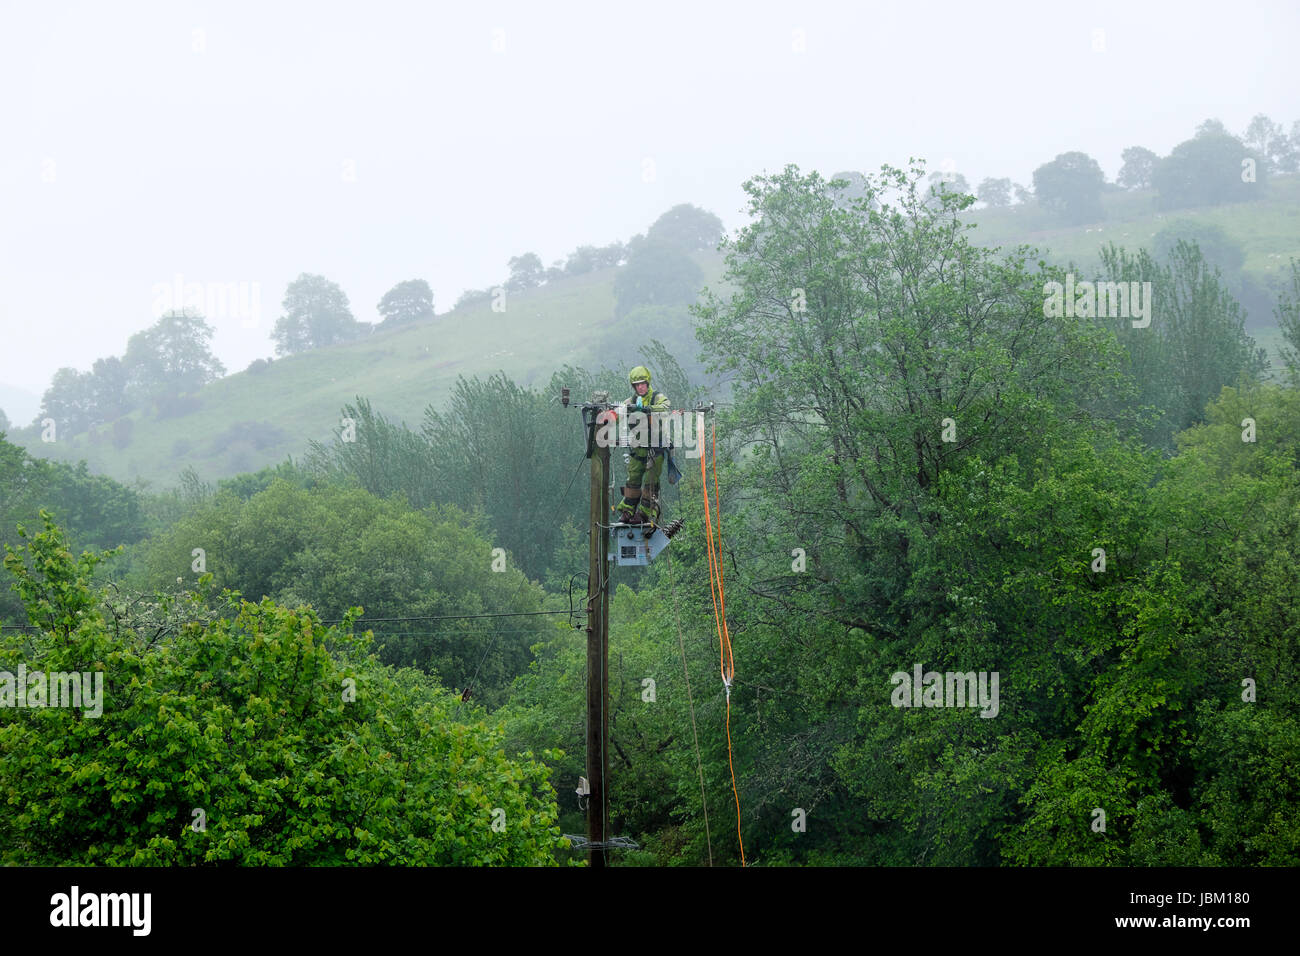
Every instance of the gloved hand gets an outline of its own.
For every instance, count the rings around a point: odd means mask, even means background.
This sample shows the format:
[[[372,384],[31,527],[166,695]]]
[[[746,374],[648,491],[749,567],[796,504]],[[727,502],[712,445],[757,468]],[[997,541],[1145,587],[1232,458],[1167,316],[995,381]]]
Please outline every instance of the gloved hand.
[[[617,421],[618,415],[614,409],[609,409],[599,413],[596,420],[596,425],[603,425],[607,423]]]

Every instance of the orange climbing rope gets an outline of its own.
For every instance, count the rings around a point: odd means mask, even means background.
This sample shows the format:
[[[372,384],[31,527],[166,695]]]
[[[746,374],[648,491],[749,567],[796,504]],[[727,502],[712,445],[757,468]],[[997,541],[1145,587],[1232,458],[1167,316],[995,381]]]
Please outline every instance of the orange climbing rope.
[[[720,497],[718,493],[716,455],[716,425],[712,434],[712,444],[714,496],[718,513],[718,540],[715,546],[705,462],[706,455],[701,455],[701,472],[706,524],[707,550],[711,591],[720,650],[720,670],[726,696],[726,732],[729,766],[736,809],[737,829],[742,865],[746,865],[743,844],[738,793],[734,772],[734,763],[730,733],[730,697],[732,681],[734,677],[734,662],[725,613],[725,599],[721,551],[721,526]]]

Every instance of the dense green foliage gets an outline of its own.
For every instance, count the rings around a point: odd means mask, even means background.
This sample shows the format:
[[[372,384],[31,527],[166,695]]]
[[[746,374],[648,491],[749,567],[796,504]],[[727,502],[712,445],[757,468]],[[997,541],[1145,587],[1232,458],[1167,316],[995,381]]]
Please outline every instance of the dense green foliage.
[[[1152,320],[1049,313],[1045,289],[1077,269],[1045,263],[1033,249],[981,249],[965,215],[974,199],[953,189],[929,190],[922,168],[825,179],[793,168],[746,183],[751,223],[723,244],[728,270],[691,312],[706,357],[731,388],[717,417],[727,612],[738,674],[726,704],[706,566],[698,463],[681,455],[682,483],[666,490],[666,511],[686,525],[652,567],[612,572],[610,797],[614,831],[641,844],[621,864],[738,864],[733,767],[747,860],[764,865],[1294,865],[1300,861],[1300,571],[1300,391],[1268,384],[1230,273],[1252,253],[1215,229],[1159,237],[1156,249],[1105,247],[1100,279],[1152,283]],[[678,409],[693,403],[698,380],[671,356],[689,344],[685,305],[639,305],[599,331],[606,368],[529,377],[466,374],[416,429],[365,397],[345,406],[333,442],[315,442],[307,459],[208,485],[191,469],[175,493],[143,497],[107,483],[69,522],[101,547],[127,543],[130,572],[99,593],[52,528],[9,561],[38,634],[5,633],[3,668],[105,669],[118,712],[0,711],[4,833],[11,862],[544,862],[585,821],[574,791],[584,774],[585,634],[564,616],[570,579],[586,567],[587,474],[576,410],[555,400],[563,384],[577,405],[598,389],[625,396],[627,367],[645,363]],[[0,443],[0,515],[12,526],[93,476],[34,463]],[[898,673],[998,675],[995,701],[899,703]],[[1276,311],[1293,374],[1300,341],[1300,268],[1293,266]],[[376,658],[352,630],[374,621]],[[188,830],[192,808],[206,809],[208,832]],[[356,702],[338,694],[344,676],[357,680]],[[499,806],[510,830],[482,827]],[[485,706],[502,729],[474,726]]]
[[[969,247],[950,220],[958,199],[930,209],[917,197],[916,177],[891,171],[873,187],[884,209],[845,211],[818,177],[793,171],[750,184],[755,224],[730,245],[735,297],[703,305],[705,344],[738,379],[736,413],[722,425],[728,617],[737,657],[730,724],[748,859],[765,863],[1250,865],[1300,862],[1300,776],[1294,771],[1300,697],[1300,577],[1292,560],[1300,541],[1300,396],[1253,382],[1249,342],[1194,247],[1184,248],[1167,325],[1121,341],[1108,321],[1043,319],[1041,286],[1054,272]],[[613,807],[619,826],[647,849],[629,862],[705,863],[708,851],[676,636],[680,619],[694,693],[714,861],[738,862],[711,606],[701,552],[697,488],[678,510],[689,518],[666,560],[638,576],[639,594],[620,589],[613,604]],[[515,688],[507,725],[515,742],[580,740],[581,644],[557,636]],[[970,707],[896,707],[892,674],[922,670],[1000,674],[997,714]],[[1132,399],[1159,370],[1180,385],[1150,399],[1158,412],[1180,419],[1176,450],[1148,448],[1139,439],[1146,417]],[[580,768],[572,758],[556,766],[562,794]],[[657,677],[656,703],[637,695],[644,677]]]
[[[60,531],[46,520],[44,530],[5,558],[39,634],[4,638],[0,656],[7,671],[99,672],[104,680],[101,715],[64,707],[0,709],[0,827],[6,865],[184,865],[220,863],[251,865],[546,865],[563,845],[547,769],[528,756],[512,761],[500,750],[500,735],[483,724],[458,724],[456,700],[419,672],[389,670],[367,655],[367,640],[352,633],[351,614],[341,627],[324,627],[314,612],[224,597],[229,615],[209,624],[190,624],[160,643],[116,613],[110,625],[88,583],[95,556],[73,558]]]
[[[84,462],[75,467],[31,456],[21,448],[6,441],[0,433],[0,544],[17,544],[16,528],[21,523],[36,524],[42,509],[50,510],[64,526],[78,546],[98,550],[139,542],[146,534],[144,506],[139,493],[104,476],[90,474]],[[16,596],[6,583],[0,590],[0,623],[24,623],[26,617]]]
[[[351,606],[363,606],[366,620],[442,617],[493,612],[526,613],[541,610],[541,591],[527,582],[507,554],[496,556],[481,530],[452,507],[416,510],[399,500],[384,500],[363,489],[329,486],[307,489],[275,477],[266,488],[241,499],[232,486],[220,491],[143,546],[137,555],[139,588],[165,590],[179,579],[191,582],[209,573],[217,585],[256,599],[269,597],[289,606],[311,604],[325,619],[340,619]],[[477,620],[391,621],[375,624],[382,661],[399,666],[415,666],[460,690],[472,686],[477,700],[497,703],[508,681],[527,666],[529,647],[546,628],[541,617],[523,617],[502,622]]]

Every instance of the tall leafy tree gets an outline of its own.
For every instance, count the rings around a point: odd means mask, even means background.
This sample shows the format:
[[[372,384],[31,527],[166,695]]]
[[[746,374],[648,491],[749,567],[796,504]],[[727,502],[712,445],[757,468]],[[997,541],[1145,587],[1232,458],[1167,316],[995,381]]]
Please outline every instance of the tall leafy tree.
[[[1158,193],[1157,207],[1167,209],[1245,201],[1259,197],[1259,184],[1266,180],[1266,156],[1255,153],[1236,137],[1206,128],[1191,139],[1177,145],[1168,156],[1158,163],[1152,175],[1152,184]],[[1244,177],[1243,162],[1249,159],[1255,160],[1254,182]]]
[[[369,492],[383,498],[402,495],[413,508],[425,508],[434,502],[439,486],[432,450],[421,435],[377,412],[368,399],[358,396],[355,403],[343,406],[341,418],[350,423],[346,437],[341,427],[335,441],[328,445],[312,441],[305,460],[308,468],[333,479],[356,483]],[[443,495],[442,501],[452,500]]]
[[[605,268],[619,266],[626,254],[626,248],[623,242],[617,240],[605,246],[597,248],[594,254],[595,268]]]
[[[680,204],[667,211],[652,224],[646,235],[648,241],[661,242],[685,252],[689,252],[715,249],[724,232],[722,222],[715,214],[690,204]]]
[[[195,390],[225,374],[225,367],[211,352],[210,343],[214,331],[199,313],[188,310],[166,312],[149,328],[130,337],[122,364],[129,391],[141,399],[170,396]]]
[[[994,208],[1005,207],[1011,204],[1012,181],[1008,178],[986,178],[980,184],[977,191],[977,196],[979,200]]]
[[[1289,165],[1290,144],[1283,127],[1263,114],[1256,114],[1249,123],[1242,137],[1243,142],[1255,155],[1264,157],[1271,167],[1276,168],[1283,164]]]
[[[69,367],[57,369],[50,386],[43,395],[41,409],[38,418],[52,418],[59,427],[71,434],[81,433],[95,423],[95,398],[91,375]]]
[[[931,518],[925,495],[943,470],[969,450],[986,446],[1013,455],[1025,453],[1065,407],[1083,408],[1113,388],[1118,357],[1112,336],[1089,324],[1045,319],[1041,278],[1029,272],[1026,257],[1003,261],[965,241],[957,213],[974,199],[944,192],[939,208],[928,207],[920,185],[921,172],[886,169],[880,188],[899,198],[866,221],[839,212],[820,177],[789,167],[780,175],[746,183],[755,222],[728,249],[728,282],[739,290],[728,303],[710,294],[700,308],[700,336],[720,371],[734,373],[741,419],[732,429],[737,442],[760,442],[751,480],[781,501],[780,510],[763,519],[835,567],[867,548],[879,558],[871,573],[827,567],[822,585],[853,606],[885,607],[899,594],[912,541]],[[944,420],[955,423],[958,441],[946,442],[941,433]]]
[[[388,328],[413,322],[430,320],[434,317],[433,294],[426,280],[419,279],[402,281],[387,292],[378,304],[378,311],[383,317],[381,327]]]
[[[596,247],[588,245],[582,245],[569,254],[565,262],[564,271],[570,275],[580,275],[589,272],[598,267],[599,256]]]
[[[277,355],[288,355],[357,339],[366,328],[352,316],[347,296],[339,286],[321,276],[304,273],[288,285],[282,305],[284,313],[277,321],[272,332],[272,337],[276,344]]]
[[[570,486],[584,449],[580,425],[554,400],[558,389],[544,396],[522,387],[501,373],[485,379],[459,379],[442,411],[427,407],[421,431],[441,500],[487,515],[493,539],[510,548],[527,573],[540,578],[552,556],[564,512],[556,512],[561,494]],[[572,508],[581,500],[576,493],[569,503]]]
[[[1063,224],[1074,225],[1099,221],[1105,217],[1100,197],[1106,179],[1098,163],[1085,153],[1075,151],[1058,155],[1054,160],[1039,167],[1033,173],[1034,193],[1040,205],[1055,214]]]
[[[535,253],[529,252],[510,259],[508,265],[510,272],[510,276],[507,282],[507,287],[513,290],[524,290],[537,287],[542,282],[545,270],[539,256]]]
[[[703,284],[703,273],[692,257],[678,245],[660,240],[647,239],[635,245],[627,263],[618,273],[615,280],[616,315],[621,318],[637,307],[645,305],[666,306],[690,304],[694,302]]]
[[[1212,136],[1210,137],[1228,135],[1227,129],[1221,120],[1214,118],[1208,118],[1198,125],[1195,132],[1195,136],[1199,137]]]
[[[1117,179],[1118,184],[1127,189],[1146,189],[1151,187],[1154,170],[1160,158],[1156,153],[1143,147],[1133,146],[1125,149],[1122,153],[1122,166]]]
[[[95,424],[112,421],[131,409],[128,393],[130,378],[129,370],[123,361],[114,355],[94,361],[91,371],[92,379],[90,384],[93,398]],[[211,370],[225,372],[218,362]]]
[[[1111,245],[1102,250],[1103,271],[1109,281],[1152,282],[1153,298],[1150,327],[1134,328],[1129,318],[1107,320],[1128,352],[1132,377],[1140,391],[1140,404],[1161,410],[1163,420],[1149,424],[1142,433],[1147,444],[1172,452],[1174,434],[1204,420],[1206,406],[1226,386],[1257,379],[1268,367],[1267,355],[1245,331],[1243,311],[1228,289],[1220,270],[1209,262],[1195,243],[1179,239],[1168,252],[1163,266],[1145,251],[1133,254]]]

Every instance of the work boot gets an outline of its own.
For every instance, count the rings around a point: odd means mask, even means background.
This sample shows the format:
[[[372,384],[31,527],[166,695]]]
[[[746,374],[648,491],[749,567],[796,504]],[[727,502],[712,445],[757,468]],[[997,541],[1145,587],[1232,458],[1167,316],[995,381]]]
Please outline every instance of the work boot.
[[[621,502],[615,507],[620,520],[626,523],[636,523],[636,511],[642,495],[641,489],[624,486],[622,490],[624,496]]]
[[[652,525],[657,522],[659,515],[659,509],[657,499],[657,485],[647,483],[641,490],[639,509],[644,517],[644,522]]]

